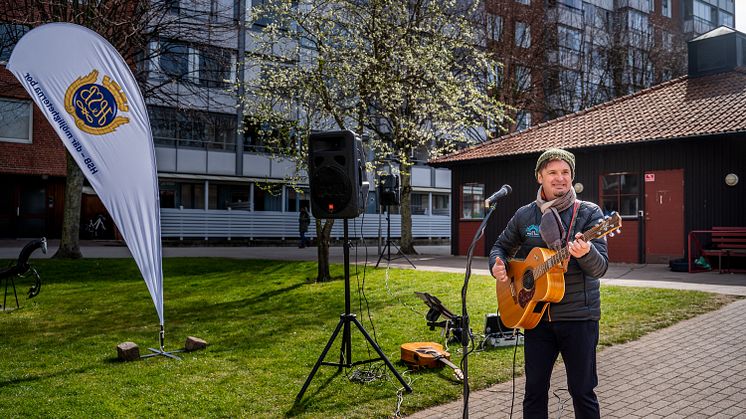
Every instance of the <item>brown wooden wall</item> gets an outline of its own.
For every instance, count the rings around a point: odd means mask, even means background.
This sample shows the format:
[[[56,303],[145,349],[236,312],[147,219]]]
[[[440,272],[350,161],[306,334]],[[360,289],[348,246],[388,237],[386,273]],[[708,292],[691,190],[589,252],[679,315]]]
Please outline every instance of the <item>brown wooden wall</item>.
[[[695,229],[708,229],[713,226],[746,226],[746,138],[746,134],[659,141],[635,144],[607,146],[572,150],[576,157],[576,173],[575,182],[582,182],[585,188],[578,198],[598,203],[599,197],[599,175],[621,172],[634,172],[639,174],[642,186],[644,171],[684,169],[684,231],[680,232],[686,244],[686,232]],[[504,183],[513,186],[513,193],[501,201],[485,231],[485,256],[489,253],[491,246],[514,212],[521,206],[534,200],[538,187],[534,175],[535,164],[539,153],[468,162],[464,164],[446,166],[452,170],[452,197],[459,197],[461,185],[467,182],[485,183],[486,195],[498,190]],[[457,254],[460,237],[458,203],[454,201],[452,225],[452,253]],[[739,184],[730,188],[723,180],[728,172],[739,175]],[[644,196],[640,196],[640,209],[644,210]],[[640,249],[640,254],[644,256],[644,249]]]

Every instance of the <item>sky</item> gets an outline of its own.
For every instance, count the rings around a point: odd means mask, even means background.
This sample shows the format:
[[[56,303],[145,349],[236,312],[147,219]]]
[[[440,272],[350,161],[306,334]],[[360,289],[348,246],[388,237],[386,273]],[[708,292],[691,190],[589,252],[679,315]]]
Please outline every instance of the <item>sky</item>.
[[[736,29],[742,32],[746,33],[746,0],[735,0],[735,21]]]

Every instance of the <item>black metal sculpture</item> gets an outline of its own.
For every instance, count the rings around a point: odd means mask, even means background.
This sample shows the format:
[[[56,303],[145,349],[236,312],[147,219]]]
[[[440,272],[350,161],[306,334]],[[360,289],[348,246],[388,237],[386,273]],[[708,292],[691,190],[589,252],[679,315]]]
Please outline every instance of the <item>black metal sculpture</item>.
[[[5,279],[5,293],[3,303],[3,311],[5,311],[8,291],[8,283],[12,283],[17,309],[19,306],[15,285],[15,278],[18,277],[24,278],[30,271],[34,276],[34,282],[31,286],[28,292],[28,298],[33,298],[39,294],[41,287],[41,279],[38,273],[28,262],[32,253],[38,249],[42,249],[42,252],[46,254],[47,250],[47,242],[45,238],[31,241],[24,246],[20,253],[16,264],[2,270],[0,270],[0,280]]]

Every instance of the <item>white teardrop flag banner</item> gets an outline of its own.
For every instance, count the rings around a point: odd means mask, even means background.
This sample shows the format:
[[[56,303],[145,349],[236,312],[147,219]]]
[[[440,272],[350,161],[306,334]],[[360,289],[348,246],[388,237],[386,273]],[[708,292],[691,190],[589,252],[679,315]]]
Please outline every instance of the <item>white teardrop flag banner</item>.
[[[164,325],[160,217],[157,176],[151,130],[145,104],[130,68],[114,47],[98,34],[84,27],[66,23],[52,23],[35,28],[23,36],[14,49],[7,67],[20,81],[51,124],[114,220],[141,272],[155,305],[162,329]]]

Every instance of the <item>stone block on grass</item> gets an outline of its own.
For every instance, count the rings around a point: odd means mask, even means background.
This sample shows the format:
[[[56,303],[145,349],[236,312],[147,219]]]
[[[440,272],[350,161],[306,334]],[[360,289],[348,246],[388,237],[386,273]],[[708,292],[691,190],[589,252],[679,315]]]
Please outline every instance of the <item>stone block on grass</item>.
[[[140,354],[138,345],[133,342],[124,342],[117,345],[117,349],[118,359],[122,361],[132,361],[140,359]]]
[[[185,343],[185,350],[188,352],[205,349],[208,343],[204,340],[193,336],[188,336]]]

